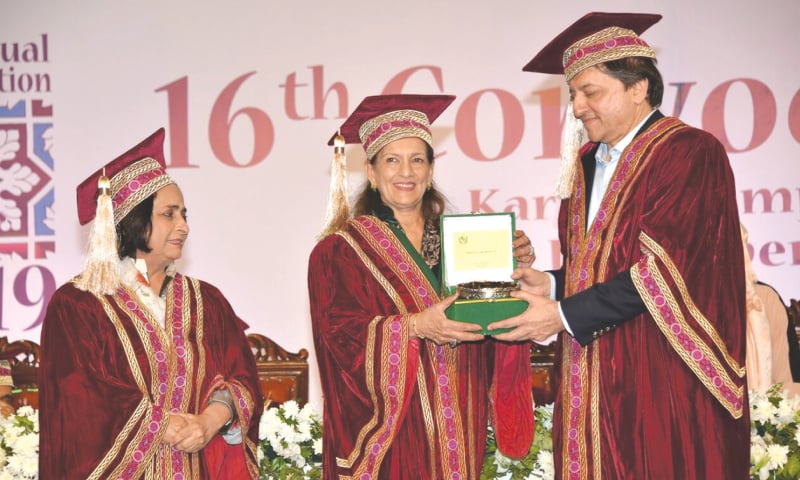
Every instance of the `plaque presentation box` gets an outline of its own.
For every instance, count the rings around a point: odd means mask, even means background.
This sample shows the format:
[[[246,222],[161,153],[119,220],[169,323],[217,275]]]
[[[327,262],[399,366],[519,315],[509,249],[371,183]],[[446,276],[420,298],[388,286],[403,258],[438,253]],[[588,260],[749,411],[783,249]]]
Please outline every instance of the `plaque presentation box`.
[[[444,293],[449,296],[456,291],[459,284],[478,282],[512,282],[510,276],[516,265],[512,249],[513,233],[515,229],[515,218],[513,212],[501,213],[452,215],[442,215],[441,220],[441,248],[442,280]],[[499,333],[507,329],[489,331],[487,327],[490,323],[520,314],[528,307],[527,302],[510,297],[500,298],[459,299],[445,311],[449,319],[480,324],[483,328],[483,334],[488,335]]]

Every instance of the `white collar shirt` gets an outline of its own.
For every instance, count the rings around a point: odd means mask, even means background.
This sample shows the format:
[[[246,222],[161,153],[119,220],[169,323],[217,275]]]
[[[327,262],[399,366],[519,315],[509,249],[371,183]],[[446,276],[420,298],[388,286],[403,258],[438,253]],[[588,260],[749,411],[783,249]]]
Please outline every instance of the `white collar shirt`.
[[[605,143],[600,143],[595,156],[596,166],[587,216],[587,230],[595,218],[599,210],[601,204],[620,159],[621,154],[632,141],[636,133],[653,113],[652,111],[624,137],[615,145],[612,147]]]

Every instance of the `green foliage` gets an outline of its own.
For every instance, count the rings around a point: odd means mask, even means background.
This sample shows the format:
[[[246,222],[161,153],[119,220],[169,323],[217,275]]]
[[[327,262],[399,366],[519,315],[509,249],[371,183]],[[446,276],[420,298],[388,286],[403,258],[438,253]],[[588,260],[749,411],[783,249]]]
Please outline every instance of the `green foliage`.
[[[553,462],[552,422],[553,404],[548,405],[536,407],[534,412],[535,422],[535,432],[533,441],[529,450],[524,458],[517,460],[510,459],[498,451],[495,434],[491,427],[488,429],[485,458],[480,477],[481,480],[490,480],[500,478],[515,480],[532,479],[550,479],[554,477]]]

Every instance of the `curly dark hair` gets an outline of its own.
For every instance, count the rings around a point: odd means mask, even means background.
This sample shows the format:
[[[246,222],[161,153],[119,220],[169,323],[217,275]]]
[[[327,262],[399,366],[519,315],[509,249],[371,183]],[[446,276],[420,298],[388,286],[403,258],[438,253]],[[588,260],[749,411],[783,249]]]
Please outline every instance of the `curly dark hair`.
[[[153,194],[134,207],[116,226],[118,255],[122,258],[127,257],[135,258],[137,250],[148,252],[152,250],[148,247],[148,243],[152,230],[152,216],[155,194]]]
[[[447,202],[444,196],[436,188],[435,183],[431,188],[425,191],[422,200],[422,213],[426,223],[435,222],[438,224],[439,217],[444,213]],[[369,183],[367,182],[357,197],[353,209],[354,216],[372,214],[379,211],[383,208],[387,208],[382,199],[379,191],[371,189]],[[426,141],[426,158],[429,164],[433,166],[434,160],[434,154],[433,149]],[[369,159],[369,163],[374,166],[378,153]]]
[[[623,83],[626,89],[635,83],[643,79],[648,79],[648,84],[647,98],[651,107],[657,108],[661,105],[664,89],[663,79],[656,65],[656,59],[645,57],[629,57],[610,61],[598,65],[599,68]]]

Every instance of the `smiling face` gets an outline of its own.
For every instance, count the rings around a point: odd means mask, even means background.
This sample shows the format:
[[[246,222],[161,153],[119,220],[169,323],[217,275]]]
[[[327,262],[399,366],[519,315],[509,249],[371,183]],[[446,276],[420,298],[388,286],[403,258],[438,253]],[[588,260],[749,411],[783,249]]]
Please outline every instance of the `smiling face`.
[[[605,143],[613,147],[651,112],[651,108],[647,101],[647,91],[648,81],[644,79],[636,82],[626,89],[623,82],[613,77],[596,65],[579,72],[569,83],[569,90],[575,116],[581,120],[591,141]]]
[[[374,162],[367,163],[366,170],[369,181],[380,192],[382,201],[397,214],[417,211],[421,214],[422,198],[433,176],[432,158],[428,158],[428,149],[425,141],[417,137],[408,137],[396,140],[386,145],[376,154]]]
[[[189,232],[189,227],[187,222],[186,211],[181,191],[174,183],[164,187],[156,192],[154,196],[151,222],[152,226],[147,244],[151,252],[137,251],[137,257],[145,260],[148,266],[148,270],[163,269],[170,263],[182,257],[182,249]]]

